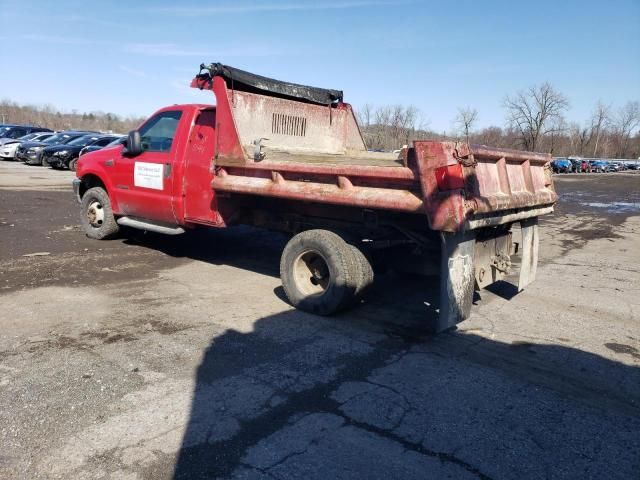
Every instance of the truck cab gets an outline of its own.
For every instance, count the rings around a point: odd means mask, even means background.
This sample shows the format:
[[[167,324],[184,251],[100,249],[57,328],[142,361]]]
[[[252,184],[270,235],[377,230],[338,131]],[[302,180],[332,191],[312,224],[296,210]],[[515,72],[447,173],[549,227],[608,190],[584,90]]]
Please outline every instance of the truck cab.
[[[211,207],[213,192],[210,185],[209,162],[213,155],[213,141],[215,129],[215,106],[201,104],[187,104],[162,108],[149,117],[137,130],[140,137],[140,152],[133,155],[125,144],[86,154],[79,159],[77,166],[77,177],[83,181],[77,183],[78,194],[82,196],[87,189],[99,184],[103,184],[109,195],[114,215],[150,220],[174,226],[187,224],[190,219],[203,223],[217,224],[218,220],[216,209]]]

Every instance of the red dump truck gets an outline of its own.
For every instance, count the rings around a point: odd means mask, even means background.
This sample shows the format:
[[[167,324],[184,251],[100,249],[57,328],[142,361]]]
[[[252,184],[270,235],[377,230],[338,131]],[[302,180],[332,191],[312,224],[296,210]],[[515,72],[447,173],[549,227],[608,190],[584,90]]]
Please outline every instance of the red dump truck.
[[[552,181],[548,155],[453,142],[417,141],[395,154],[368,151],[351,106],[343,101],[342,92],[274,80],[220,64],[203,65],[190,86],[214,93],[217,105],[194,104],[169,106],[159,110],[130,134],[125,144],[84,155],[79,161],[73,185],[81,205],[81,222],[88,237],[99,239],[114,237],[122,226],[174,235],[203,226],[217,228],[246,224],[289,233],[291,237],[282,254],[280,264],[281,281],[292,306],[325,316],[356,304],[373,280],[378,266],[440,276],[440,312],[429,327],[436,332],[448,329],[469,316],[474,291],[506,277],[511,271],[513,254],[520,254],[519,290],[535,279],[538,256],[538,216],[552,212],[557,198]],[[511,229],[517,223],[521,228],[521,242],[512,242]]]

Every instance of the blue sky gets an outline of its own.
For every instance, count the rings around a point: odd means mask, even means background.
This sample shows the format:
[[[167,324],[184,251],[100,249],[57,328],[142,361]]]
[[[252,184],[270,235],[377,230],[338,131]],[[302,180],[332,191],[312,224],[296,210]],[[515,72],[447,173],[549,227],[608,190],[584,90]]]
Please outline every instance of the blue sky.
[[[31,104],[49,104],[68,111],[109,111],[124,115],[147,115],[166,104],[195,102],[214,103],[211,94],[187,88],[200,62],[221,62],[267,76],[322,87],[343,89],[346,101],[355,105],[413,104],[419,108],[428,127],[439,131],[450,130],[458,107],[468,105],[479,109],[479,126],[504,125],[503,97],[547,80],[570,99],[569,120],[586,121],[598,98],[617,107],[629,100],[640,100],[640,0],[576,1],[418,1],[350,0],[184,1],[30,1],[0,0],[0,97]]]

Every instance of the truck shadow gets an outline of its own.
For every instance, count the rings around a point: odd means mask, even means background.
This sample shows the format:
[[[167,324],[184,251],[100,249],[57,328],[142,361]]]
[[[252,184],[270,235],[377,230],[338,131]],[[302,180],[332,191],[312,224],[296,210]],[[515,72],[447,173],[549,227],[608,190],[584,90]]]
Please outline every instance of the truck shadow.
[[[217,265],[227,265],[278,278],[279,274],[279,259],[288,239],[287,235],[246,226],[240,226],[223,229],[207,229],[173,237],[134,230],[127,231],[126,244],[133,244],[160,251],[174,258],[185,258]],[[401,318],[420,319],[425,331],[429,321],[435,320],[439,309],[439,277],[426,277],[414,274],[402,274],[392,271],[376,272],[376,280],[366,296],[364,304],[358,307],[358,316],[365,318],[374,319],[381,306],[385,312],[392,308]],[[489,291],[496,295],[509,299],[518,293],[516,287],[506,282],[501,282]],[[273,293],[287,304],[288,300],[281,288],[276,288]],[[482,300],[482,292],[475,292],[474,305]]]
[[[188,232],[182,235],[170,236],[130,229],[125,230],[125,244],[132,244],[160,251],[172,257],[179,258],[186,258],[218,265],[229,265],[258,273],[275,277],[279,276],[279,259],[287,240],[286,236],[278,233],[246,226],[237,226],[223,229],[205,229]]]
[[[197,370],[189,418],[178,457],[165,463],[162,476],[157,468],[147,473],[155,478],[173,473],[174,479],[225,478],[285,478],[313,471],[313,478],[334,478],[337,470],[361,477],[393,478],[402,464],[403,477],[413,468],[394,457],[392,445],[468,474],[484,477],[545,477],[559,465],[567,472],[584,472],[591,477],[610,477],[614,467],[616,476],[630,478],[640,443],[640,369],[565,345],[522,342],[503,343],[473,333],[454,331],[436,336],[425,334],[417,318],[388,310],[374,315],[365,308],[328,319],[293,310],[256,320],[252,332],[228,331],[212,339]],[[621,361],[639,353],[628,346],[609,347]],[[311,417],[334,424],[332,428],[304,420]],[[416,478],[424,478],[425,470],[413,472]],[[367,442],[357,439],[366,434]]]

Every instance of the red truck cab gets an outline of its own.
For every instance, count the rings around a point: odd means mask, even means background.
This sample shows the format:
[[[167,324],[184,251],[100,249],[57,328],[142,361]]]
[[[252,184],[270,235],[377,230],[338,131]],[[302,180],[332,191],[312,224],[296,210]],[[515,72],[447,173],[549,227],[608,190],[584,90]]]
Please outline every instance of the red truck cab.
[[[174,226],[183,225],[191,220],[212,225],[219,224],[219,216],[213,204],[214,192],[210,186],[210,160],[213,154],[213,141],[215,133],[215,106],[200,104],[167,106],[155,112],[138,130],[147,143],[143,147],[144,151],[135,157],[128,154],[126,145],[122,145],[97,151],[82,157],[77,166],[77,177],[84,180],[78,184],[80,196],[93,185],[103,183],[109,195],[114,215],[144,218]]]
[[[436,332],[449,328],[469,315],[474,291],[504,278],[511,272],[513,249],[511,227],[519,222],[522,233],[520,252],[522,259],[518,283],[520,290],[535,278],[538,255],[538,216],[552,212],[556,197],[550,173],[550,155],[449,142],[418,141],[396,153],[368,152],[351,106],[343,102],[342,92],[277,81],[219,64],[201,65],[191,87],[214,93],[217,105],[175,105],[158,110],[136,130],[131,132],[125,145],[85,154],[78,162],[74,189],[82,206],[81,222],[88,236],[99,239],[112,237],[123,226],[176,235],[201,226],[222,227],[237,224],[250,224],[294,234],[281,258],[281,276],[286,294],[295,307],[327,315],[356,303],[374,279],[373,268],[379,261],[394,268],[441,275],[440,315],[432,327]]]

